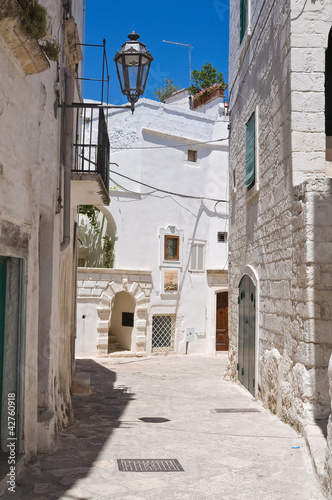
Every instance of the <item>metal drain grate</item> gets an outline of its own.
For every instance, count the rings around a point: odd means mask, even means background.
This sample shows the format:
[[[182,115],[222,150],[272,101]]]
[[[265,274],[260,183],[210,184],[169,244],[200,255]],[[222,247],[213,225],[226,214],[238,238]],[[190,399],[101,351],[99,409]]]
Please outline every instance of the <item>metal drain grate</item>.
[[[169,422],[170,420],[166,418],[160,417],[140,417],[139,420],[146,423],[162,423]]]
[[[224,409],[215,409],[214,411],[217,413],[255,413],[260,412],[260,410],[253,408],[228,408]]]
[[[177,459],[118,459],[117,461],[119,470],[126,472],[175,472],[184,471]]]

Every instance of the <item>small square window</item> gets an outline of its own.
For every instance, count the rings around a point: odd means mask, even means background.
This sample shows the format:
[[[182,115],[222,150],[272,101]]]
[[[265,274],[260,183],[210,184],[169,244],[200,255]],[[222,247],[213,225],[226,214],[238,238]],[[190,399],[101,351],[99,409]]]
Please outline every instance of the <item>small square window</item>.
[[[165,235],[164,242],[164,259],[167,260],[179,260],[179,237],[177,236]]]
[[[122,326],[129,327],[133,327],[134,325],[134,313],[126,312],[122,312]]]
[[[227,233],[225,232],[218,232],[218,242],[227,242]]]
[[[188,156],[187,160],[191,162],[197,162],[197,151],[193,150],[188,150]]]

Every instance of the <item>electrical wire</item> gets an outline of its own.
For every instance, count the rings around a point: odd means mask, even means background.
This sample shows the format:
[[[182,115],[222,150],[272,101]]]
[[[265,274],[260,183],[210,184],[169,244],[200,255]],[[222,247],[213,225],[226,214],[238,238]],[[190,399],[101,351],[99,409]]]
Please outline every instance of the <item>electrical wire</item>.
[[[302,10],[296,17],[292,18],[291,17],[291,21],[295,21],[296,20],[302,15],[304,11],[308,0],[305,0],[305,2],[303,6]]]
[[[221,200],[213,198],[203,197],[188,195],[177,193],[165,190],[152,186],[119,173],[113,170],[109,170],[109,173],[112,173],[131,181],[149,188],[154,191],[147,193],[138,193],[127,189],[117,183],[114,179],[110,178],[110,180],[126,191],[130,193],[145,196],[152,194],[156,191],[184,198],[193,199],[205,200],[217,202],[216,204],[221,203],[229,203],[229,200]],[[88,159],[81,155],[80,157],[96,165],[96,163]],[[114,164],[118,166],[116,163],[109,163]]]
[[[223,200],[205,197],[203,196],[195,196],[177,193],[161,189],[142,182],[129,177],[119,173],[113,170],[109,170],[109,172],[117,175],[131,181],[149,188],[154,190],[155,191],[161,192],[172,195],[181,197],[182,198],[196,199],[203,200],[209,200],[209,201],[228,203],[228,200]],[[137,193],[135,194],[139,194],[141,193]],[[151,193],[146,193],[149,194]]]

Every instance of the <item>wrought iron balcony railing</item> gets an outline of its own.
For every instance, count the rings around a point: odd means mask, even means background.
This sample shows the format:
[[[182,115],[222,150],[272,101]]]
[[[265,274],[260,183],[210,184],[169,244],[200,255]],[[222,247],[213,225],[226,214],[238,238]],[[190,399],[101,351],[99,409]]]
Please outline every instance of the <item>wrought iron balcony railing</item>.
[[[106,189],[109,193],[109,174],[110,146],[104,109],[97,105],[84,103],[77,109],[76,118],[74,150],[74,163],[72,171],[81,174],[100,174]]]

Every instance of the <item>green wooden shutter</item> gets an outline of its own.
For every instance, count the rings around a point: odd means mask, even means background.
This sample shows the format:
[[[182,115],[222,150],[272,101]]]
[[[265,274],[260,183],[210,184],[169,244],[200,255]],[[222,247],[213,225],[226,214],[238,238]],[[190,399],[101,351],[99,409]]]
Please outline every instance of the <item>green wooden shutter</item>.
[[[331,28],[329,35],[328,47],[325,53],[325,132],[327,136],[332,136],[332,30]]]
[[[246,126],[246,168],[245,183],[245,187],[250,188],[255,182],[255,113],[253,113]]]
[[[245,33],[247,26],[247,0],[240,0],[240,43],[241,43]]]

